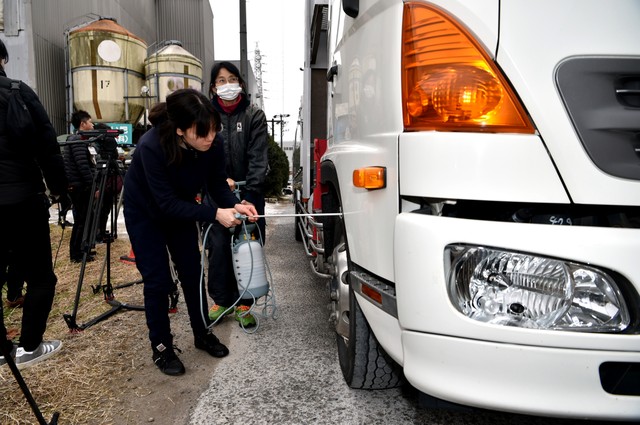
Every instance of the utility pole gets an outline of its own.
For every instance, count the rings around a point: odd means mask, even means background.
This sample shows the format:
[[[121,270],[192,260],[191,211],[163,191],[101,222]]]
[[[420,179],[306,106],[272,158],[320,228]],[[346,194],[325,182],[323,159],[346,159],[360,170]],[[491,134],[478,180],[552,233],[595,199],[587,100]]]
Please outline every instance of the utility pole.
[[[287,121],[282,118],[287,118],[291,115],[287,114],[276,114],[278,115],[274,115],[272,120],[270,120],[272,124],[272,136],[275,142],[274,127],[274,123],[276,123],[280,124],[280,145],[281,151],[283,148],[283,135],[284,125]],[[277,121],[276,118],[280,118]]]
[[[275,119],[267,120],[267,121],[270,122],[271,122],[271,134],[274,141],[275,141],[274,124],[276,122]]]
[[[246,81],[248,81],[247,38],[246,11],[246,0],[239,0],[240,16],[240,71],[242,78]]]

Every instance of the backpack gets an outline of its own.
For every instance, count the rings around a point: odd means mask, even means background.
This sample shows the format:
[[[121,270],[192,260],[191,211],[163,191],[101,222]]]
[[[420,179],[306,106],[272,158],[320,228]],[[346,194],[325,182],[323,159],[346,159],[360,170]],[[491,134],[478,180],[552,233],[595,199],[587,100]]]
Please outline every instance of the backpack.
[[[7,133],[11,141],[17,141],[34,137],[35,131],[34,121],[29,110],[20,93],[20,90],[22,82],[19,80],[15,80],[4,77],[0,77],[0,87],[6,88],[12,90],[7,100],[7,114],[6,118],[7,128]]]

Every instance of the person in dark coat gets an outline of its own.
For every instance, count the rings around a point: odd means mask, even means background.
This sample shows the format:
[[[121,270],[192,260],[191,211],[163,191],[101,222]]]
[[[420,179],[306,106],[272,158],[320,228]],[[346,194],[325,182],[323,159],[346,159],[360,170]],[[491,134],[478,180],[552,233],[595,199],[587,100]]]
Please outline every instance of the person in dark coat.
[[[173,282],[170,266],[172,260],[182,287],[196,348],[204,350],[214,357],[225,357],[229,351],[209,329],[206,294],[200,283],[201,269],[198,222],[211,223],[216,221],[227,227],[241,224],[236,214],[251,216],[258,214],[254,207],[240,204],[226,183],[225,162],[222,141],[216,133],[221,129],[219,116],[205,95],[193,89],[180,89],[167,96],[166,102],[153,106],[149,118],[154,127],[141,137],[125,176],[124,191],[124,214],[126,227],[136,259],[136,264],[144,282],[144,303],[153,361],[162,372],[169,375],[180,375],[186,372],[184,366],[175,353],[169,318],[169,296]],[[198,203],[197,198],[205,193],[211,195],[212,201],[209,205]]]
[[[264,187],[268,166],[268,128],[264,112],[250,102],[246,93],[246,85],[237,67],[229,62],[224,61],[213,65],[211,72],[210,96],[213,105],[221,115],[223,127],[222,134],[227,162],[228,183],[234,189],[237,181],[246,183],[238,189],[242,202],[253,204],[260,215],[264,215],[265,202]],[[250,312],[250,307],[254,301],[250,299],[239,299],[239,291],[232,264],[232,257],[230,245],[231,236],[228,230],[215,223],[207,233],[207,242],[209,266],[208,281],[208,291],[214,303],[209,312],[209,318],[215,322],[223,315],[234,313],[234,317],[242,327],[251,327],[256,325],[255,319]],[[257,222],[258,230],[252,235],[263,243],[266,239],[265,220],[262,216]]]
[[[89,213],[89,206],[92,198],[96,197],[97,193],[91,191],[96,167],[95,161],[90,150],[89,141],[85,142],[88,138],[77,133],[68,137],[67,141],[72,142],[65,147],[64,152],[65,171],[69,182],[69,191],[72,201],[74,223],[69,244],[70,261],[78,263],[82,261],[84,252],[90,248],[83,246],[86,220]],[[72,114],[71,121],[74,128],[78,131],[92,130],[94,126],[90,114],[82,109]],[[86,261],[93,261],[94,257],[87,252]]]
[[[3,351],[10,352],[19,368],[25,367],[49,357],[60,349],[63,344],[58,340],[43,340],[48,318],[53,302],[57,280],[53,268],[49,222],[49,199],[46,193],[47,187],[52,197],[66,196],[68,183],[64,171],[64,165],[54,129],[44,108],[35,92],[26,83],[21,83],[19,92],[32,118],[34,135],[27,137],[9,136],[8,128],[13,124],[7,121],[7,108],[10,89],[0,88],[0,224],[0,258],[7,259],[10,252],[14,263],[23,274],[27,289],[24,299],[20,338],[17,346],[8,340],[0,302],[0,344],[4,344]],[[10,57],[4,43],[0,40],[0,79],[6,80],[4,66]],[[5,357],[0,357],[0,365],[6,362]]]

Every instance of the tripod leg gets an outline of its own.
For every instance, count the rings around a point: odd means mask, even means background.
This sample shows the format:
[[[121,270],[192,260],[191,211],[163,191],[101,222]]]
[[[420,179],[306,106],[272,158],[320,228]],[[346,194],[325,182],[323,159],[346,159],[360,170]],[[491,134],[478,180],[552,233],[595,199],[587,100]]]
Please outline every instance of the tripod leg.
[[[106,242],[106,258],[103,267],[103,273],[106,266],[106,282],[102,286],[102,273],[98,286],[93,288],[96,294],[102,287],[105,300],[112,308],[108,311],[94,318],[79,326],[76,324],[76,318],[83,275],[84,277],[85,262],[83,261],[76,297],[73,314],[63,316],[72,331],[80,331],[106,319],[122,309],[144,311],[144,306],[139,306],[131,305],[117,301],[113,295],[113,287],[111,283],[110,264],[110,249],[113,238],[110,236]],[[88,235],[85,228],[85,243],[95,242],[95,232],[100,211],[105,194],[105,189],[108,176],[120,171],[115,160],[110,160],[106,166],[102,166],[99,173],[96,178],[97,186],[99,188],[98,207],[91,209],[91,221],[87,218],[87,227],[91,227],[94,230]],[[111,193],[114,197],[118,189],[114,188]],[[117,211],[113,216],[114,221],[117,216]],[[118,181],[112,180],[114,186]],[[130,283],[141,283],[142,280]],[[119,286],[122,287],[130,285],[128,284]],[[115,231],[115,225],[111,228]],[[94,226],[89,226],[90,222]],[[93,185],[95,190],[96,184]]]
[[[107,172],[107,168],[101,164],[97,170],[92,183],[91,194],[87,211],[82,239],[82,251],[83,253],[81,267],[76,292],[72,314],[63,314],[63,318],[72,332],[82,330],[82,328],[78,326],[76,321],[82,286],[89,252],[92,246],[95,242],[95,223],[97,219],[95,205],[97,203],[94,195],[97,187],[100,195],[97,201],[101,206],[101,197],[104,196],[104,189],[106,182]]]
[[[169,258],[169,262],[172,279],[172,286],[171,291],[169,295],[170,306],[169,307],[169,313],[177,313],[177,305],[179,298],[179,294],[178,285],[179,281],[177,273],[175,269],[173,261],[171,260],[171,256],[168,250]]]
[[[83,253],[88,254],[92,247],[95,246],[96,238],[96,233],[99,221],[100,210],[102,207],[107,179],[108,173],[108,167],[103,163],[99,163],[92,184],[89,202],[82,239]],[[97,190],[98,194],[98,197],[95,196]]]

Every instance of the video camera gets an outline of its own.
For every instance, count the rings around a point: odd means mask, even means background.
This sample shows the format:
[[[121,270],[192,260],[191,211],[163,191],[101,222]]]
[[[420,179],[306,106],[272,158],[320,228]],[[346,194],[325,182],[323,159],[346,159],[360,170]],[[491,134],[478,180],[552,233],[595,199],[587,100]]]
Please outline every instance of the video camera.
[[[91,130],[78,130],[78,134],[85,136],[93,137],[97,137],[105,135],[105,136],[118,137],[119,134],[123,134],[125,131],[122,129],[93,129]]]
[[[99,146],[99,151],[107,153],[117,152],[117,143],[116,139],[119,135],[124,133],[125,131],[121,129],[94,129],[92,130],[82,130],[78,131],[78,134],[85,137],[89,137],[88,142],[96,142]]]

